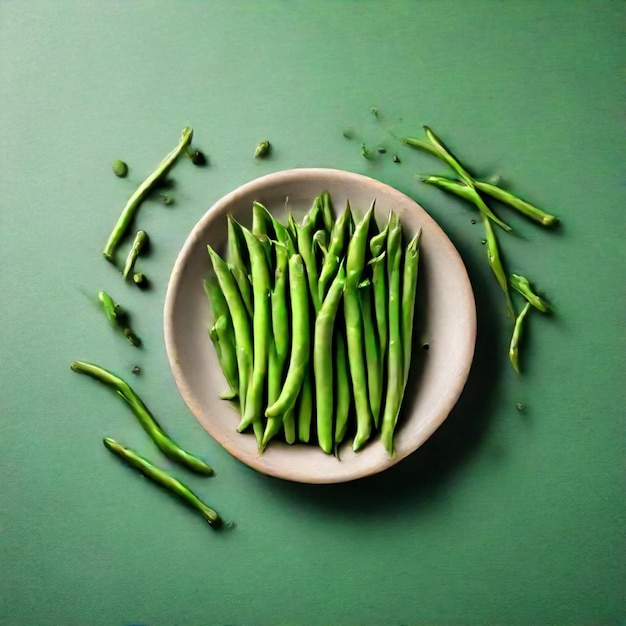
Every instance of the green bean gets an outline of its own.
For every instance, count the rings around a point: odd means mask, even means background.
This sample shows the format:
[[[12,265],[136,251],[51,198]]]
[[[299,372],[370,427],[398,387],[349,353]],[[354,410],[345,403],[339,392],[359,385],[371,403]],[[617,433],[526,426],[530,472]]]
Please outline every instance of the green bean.
[[[212,527],[217,528],[222,524],[221,518],[217,512],[207,505],[188,487],[132,450],[121,445],[112,439],[106,438],[102,440],[106,448],[125,462],[136,469],[153,482],[176,496],[193,509],[199,512]]]
[[[346,283],[344,295],[344,312],[348,354],[357,418],[357,432],[352,445],[355,452],[363,447],[370,437],[372,421],[367,385],[367,374],[365,364],[363,327],[358,292],[358,285],[364,268],[366,251],[368,240],[369,225],[373,212],[373,205],[357,226],[354,234],[349,243],[346,262]]]
[[[520,374],[519,361],[519,345],[522,335],[524,322],[531,307],[531,303],[527,302],[524,307],[515,320],[514,328],[509,349],[509,358],[514,370],[518,374]]]
[[[322,254],[322,265],[328,253],[328,235],[326,231],[322,229],[318,229],[313,235],[312,242],[314,250],[319,249]]]
[[[119,243],[126,233],[140,205],[154,189],[164,178],[182,152],[186,150],[192,139],[193,133],[192,128],[188,127],[182,130],[179,142],[175,149],[171,151],[159,165],[153,173],[148,176],[131,196],[124,207],[120,216],[103,250],[103,254],[106,259],[113,262],[113,257]]]
[[[129,343],[135,347],[139,347],[142,343],[140,339],[128,324],[128,313],[117,304],[107,292],[100,290],[98,293],[98,298],[103,308],[105,314],[110,323],[116,328],[120,330]]]
[[[266,411],[266,417],[285,416],[295,405],[303,380],[308,369],[310,354],[309,299],[308,289],[303,262],[300,255],[292,255],[289,261],[289,285],[291,304],[291,353],[285,381],[278,400],[269,406]]]
[[[509,281],[510,285],[519,293],[535,308],[544,313],[549,313],[551,310],[549,305],[539,296],[534,292],[527,278],[517,274],[510,274]]]
[[[239,386],[236,354],[236,347],[230,314],[219,316],[215,321],[209,333],[217,354],[219,363],[230,390],[222,395],[222,399],[234,400],[238,395]]]
[[[436,157],[441,158],[440,153],[436,147],[427,141],[415,138],[404,138],[403,143],[412,147],[417,148],[424,151],[429,153]]]
[[[332,229],[328,252],[325,257],[320,273],[318,287],[318,296],[320,300],[324,300],[328,287],[335,276],[349,239],[348,232],[351,216],[351,211],[348,203],[344,212],[339,216]]]
[[[297,237],[298,250],[303,260],[306,270],[307,279],[312,300],[315,312],[319,311],[321,303],[318,290],[318,284],[319,280],[316,257],[313,247],[313,237],[315,225],[315,218],[308,214],[304,218],[302,225],[298,229],[298,239]]]
[[[135,263],[140,253],[147,248],[148,242],[148,237],[144,230],[139,230],[136,234],[124,266],[122,274],[124,279],[126,279],[130,276],[134,269]]]
[[[253,210],[252,233],[257,236],[266,235],[271,235],[273,228],[272,221],[269,216],[269,212],[267,210],[262,204],[255,201],[253,204]]]
[[[249,387],[242,419],[238,427],[240,433],[252,424],[260,447],[262,442],[264,426],[263,421],[263,404],[267,380],[268,358],[268,338],[271,333],[271,305],[270,301],[271,283],[270,272],[265,251],[259,239],[248,230],[242,227],[242,231],[246,240],[251,261],[254,311],[253,316],[253,366],[251,382]]]
[[[449,165],[460,177],[467,185],[473,188],[474,186],[474,182],[473,178],[461,164],[458,160],[428,126],[423,126],[428,139],[437,150],[441,159]]]
[[[509,292],[507,277],[500,256],[498,243],[489,219],[485,215],[481,215],[485,227],[487,247],[487,255],[488,261],[493,273],[505,296],[506,302],[506,306],[508,313],[513,317],[514,311]]]
[[[296,443],[296,430],[295,413],[293,407],[284,414],[283,420],[283,425],[285,440],[290,445]]]
[[[237,284],[226,263],[211,247],[207,247],[218,282],[229,308],[234,331],[239,379],[239,394],[240,410],[242,414],[245,409],[246,396],[252,371],[252,332],[248,315]]]
[[[537,207],[521,199],[500,187],[486,182],[478,181],[474,181],[476,186],[479,190],[508,205],[515,209],[527,217],[540,224],[549,227],[558,224],[558,218],[545,212]]]
[[[384,249],[388,235],[389,225],[388,221],[382,231],[375,235],[370,239],[370,251],[372,258],[378,257]]]
[[[336,448],[341,444],[345,437],[347,432],[349,420],[349,416],[352,403],[352,385],[350,377],[349,364],[345,337],[337,321],[335,328],[334,338],[335,348],[335,361],[336,365],[335,370],[334,391],[336,399],[335,418],[334,443]]]
[[[429,176],[422,179],[424,183],[433,185],[443,190],[458,196],[474,204],[479,210],[481,214],[486,216],[508,233],[513,229],[495,215],[482,199],[475,189],[461,182],[438,176]]]
[[[378,341],[380,348],[380,356],[381,366],[384,366],[387,349],[388,335],[388,296],[387,285],[388,281],[387,274],[387,254],[385,250],[382,253],[370,261],[372,272],[372,284],[374,299],[374,309]]]
[[[360,286],[358,290],[363,327],[363,331],[366,365],[368,394],[371,413],[376,429],[379,425],[382,396],[382,370],[381,353],[375,321],[372,309],[372,283],[368,280],[368,284]]]
[[[403,367],[404,363],[402,339],[401,302],[401,285],[402,229],[395,213],[390,222],[387,249],[388,258],[389,328],[388,334],[389,338],[387,365],[387,385],[381,431],[381,438],[384,446],[390,457],[394,454],[393,438],[401,404],[404,378]]]
[[[276,256],[276,266],[274,287],[271,293],[272,327],[272,338],[270,346],[270,354],[268,368],[268,406],[272,404],[278,399],[283,381],[284,370],[289,354],[289,311],[288,288],[288,263],[289,253],[286,247],[278,243],[274,245]],[[276,416],[267,419],[262,444],[262,448],[266,447],[270,440],[279,433],[283,425],[283,416]]]
[[[230,314],[227,302],[216,278],[213,276],[210,278],[204,280],[204,290],[209,302],[214,321],[218,319],[221,316],[228,316],[230,319]]]
[[[418,273],[421,232],[420,228],[408,245],[405,252],[402,282],[402,299],[401,303],[402,311],[402,340],[404,359],[403,365],[404,381],[405,387],[407,382],[410,367],[412,347],[412,338],[414,322],[414,314]]]
[[[329,356],[332,352],[332,342],[335,319],[345,285],[345,269],[341,266],[324,300],[315,322],[313,356],[315,387],[317,435],[320,447],[328,454],[332,453],[333,443],[333,410],[334,406],[333,387],[333,362]]]
[[[311,426],[314,409],[313,388],[311,373],[309,367],[307,367],[300,391],[296,407],[296,416],[298,432],[298,440],[304,443],[309,443],[311,432]]]
[[[230,216],[228,216],[228,248],[227,259],[230,270],[235,280],[249,316],[251,319],[253,314],[252,293],[252,286],[249,279],[250,269],[250,260],[240,224]]]
[[[210,475],[214,473],[212,468],[203,461],[180,448],[164,431],[143,402],[128,383],[104,368],[94,364],[76,361],[71,364],[71,369],[75,372],[87,375],[113,388],[116,392],[129,406],[143,428],[157,446],[167,457],[193,471],[201,474]]]
[[[332,201],[330,195],[327,191],[323,191],[321,195],[321,201],[322,209],[321,213],[325,231],[329,236],[333,228],[334,222]]]

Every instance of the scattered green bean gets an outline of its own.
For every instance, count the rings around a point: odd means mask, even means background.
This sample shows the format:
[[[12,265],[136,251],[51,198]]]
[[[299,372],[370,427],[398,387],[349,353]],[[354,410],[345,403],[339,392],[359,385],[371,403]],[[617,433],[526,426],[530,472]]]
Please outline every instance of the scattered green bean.
[[[488,261],[493,273],[505,296],[506,304],[506,308],[509,315],[514,316],[514,311],[509,292],[507,276],[500,257],[498,242],[490,222],[486,216],[481,214],[482,221],[485,227],[487,248],[487,255]]]
[[[79,361],[74,361],[70,368],[75,372],[87,375],[113,388],[116,392],[129,406],[143,428],[163,454],[172,460],[192,471],[206,475],[213,475],[213,469],[202,460],[184,450],[169,437],[161,427],[144,403],[128,383],[109,371],[97,365]]]
[[[513,368],[517,374],[520,374],[519,361],[519,346],[521,339],[525,320],[531,307],[531,303],[527,302],[515,320],[514,328],[509,348],[509,358]]]
[[[115,252],[119,243],[126,233],[140,205],[154,189],[164,178],[182,152],[186,150],[192,139],[194,129],[187,127],[182,131],[178,145],[166,157],[159,165],[153,173],[148,176],[131,196],[124,207],[120,216],[103,250],[103,254],[106,259],[113,262]]]
[[[193,509],[199,512],[212,527],[217,528],[222,525],[222,520],[218,513],[206,504],[188,487],[129,448],[123,446],[110,438],[104,438],[103,442],[106,448],[125,462],[136,469],[153,482],[176,496]]]
[[[112,326],[120,330],[129,343],[135,347],[140,347],[142,343],[140,339],[128,324],[128,313],[117,304],[107,292],[100,290],[98,293],[98,299],[102,306],[105,314]]]
[[[136,234],[132,245],[128,255],[122,272],[124,279],[128,279],[134,269],[135,264],[138,257],[142,252],[146,250],[149,244],[149,240],[146,232],[140,229]]]
[[[535,308],[544,313],[549,313],[551,310],[549,305],[539,296],[535,293],[526,277],[516,274],[510,274],[509,281],[510,285],[519,293]]]

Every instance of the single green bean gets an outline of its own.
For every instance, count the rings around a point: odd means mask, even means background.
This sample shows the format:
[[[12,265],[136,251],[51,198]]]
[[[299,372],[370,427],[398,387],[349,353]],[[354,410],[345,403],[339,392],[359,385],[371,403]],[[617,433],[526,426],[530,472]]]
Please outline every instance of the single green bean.
[[[166,434],[144,403],[128,383],[109,371],[97,365],[78,361],[74,361],[70,368],[75,372],[87,375],[113,388],[116,392],[129,406],[143,428],[163,454],[174,461],[197,473],[208,475],[213,475],[213,469],[202,460],[182,449]]]
[[[388,221],[382,231],[375,235],[370,239],[370,251],[372,258],[378,257],[381,253],[385,247],[389,229],[389,223]]]
[[[325,297],[328,287],[334,278],[344,255],[347,244],[349,239],[348,232],[351,216],[351,211],[348,203],[344,212],[339,216],[332,229],[328,251],[324,259],[320,273],[318,287],[318,295],[321,301]]]
[[[222,290],[216,277],[212,276],[209,278],[204,280],[204,289],[209,301],[214,322],[221,316],[226,316],[230,318],[230,311]]]
[[[403,367],[404,363],[402,339],[401,298],[402,229],[396,215],[390,223],[387,251],[388,255],[389,325],[388,335],[389,339],[387,365],[387,385],[381,431],[381,438],[384,446],[389,456],[393,456],[394,452],[393,438],[402,399],[404,376]]]
[[[324,228],[327,234],[330,235],[334,225],[333,208],[332,201],[330,195],[327,191],[323,191],[321,195],[322,212],[321,211]]]
[[[104,438],[103,442],[106,448],[125,462],[136,469],[153,482],[176,496],[193,509],[199,512],[212,527],[217,528],[221,526],[222,522],[221,518],[217,512],[207,505],[188,487],[129,448],[123,446],[110,438]]]
[[[103,250],[103,254],[106,259],[112,262],[118,245],[128,229],[140,205],[146,198],[163,179],[174,164],[179,155],[186,149],[191,142],[193,134],[193,128],[187,127],[182,131],[178,145],[169,153],[152,174],[148,176],[131,196],[124,207],[120,216]]]
[[[527,302],[524,307],[515,320],[514,328],[509,348],[509,358],[513,368],[517,374],[520,374],[519,361],[519,346],[521,339],[525,320],[531,307],[531,303]]]
[[[313,356],[315,387],[317,435],[320,447],[328,454],[332,453],[333,443],[333,411],[334,407],[333,386],[333,362],[329,356],[332,352],[332,343],[335,320],[345,285],[345,269],[341,266],[324,300],[315,322]]]
[[[402,299],[401,303],[402,317],[402,340],[404,360],[403,365],[404,381],[405,387],[408,377],[411,360],[415,305],[419,263],[421,232],[420,228],[408,245],[405,252],[402,282]]]
[[[221,396],[224,399],[234,400],[238,395],[239,385],[236,355],[236,347],[230,314],[217,317],[209,333],[217,354],[219,363],[230,390]]]
[[[271,237],[273,228],[272,221],[269,216],[269,213],[263,205],[255,201],[253,204],[252,232],[254,235],[259,236],[263,235]]]
[[[387,271],[387,251],[383,252],[370,261],[372,272],[372,285],[374,297],[374,309],[378,341],[380,348],[380,359],[383,373],[384,375],[384,364],[386,356],[388,339],[388,295],[387,286],[388,282]]]
[[[98,293],[98,299],[102,306],[105,314],[110,323],[116,328],[120,330],[129,343],[135,347],[140,347],[142,343],[140,339],[128,324],[128,313],[117,304],[107,292],[100,290]]]
[[[269,406],[266,411],[266,417],[285,416],[295,405],[303,380],[308,369],[310,353],[309,298],[308,287],[301,255],[292,255],[289,261],[289,286],[291,305],[291,352],[285,381],[278,400]]]
[[[361,315],[358,291],[358,285],[364,269],[368,239],[369,225],[373,212],[373,206],[358,224],[348,246],[346,265],[346,283],[344,295],[344,312],[348,353],[355,405],[357,417],[357,431],[353,444],[353,448],[356,452],[363,447],[370,437],[372,421],[367,384],[367,376],[364,353],[363,321]]]
[[[264,426],[263,421],[263,404],[267,381],[268,357],[268,338],[271,334],[271,305],[270,300],[271,286],[270,269],[267,262],[267,257],[263,246],[259,239],[248,230],[242,227],[242,231],[245,237],[251,261],[254,310],[253,315],[253,367],[251,381],[246,399],[246,407],[237,431],[241,432],[252,424],[260,447],[262,442]]]
[[[336,365],[335,370],[334,391],[336,399],[334,441],[335,449],[342,443],[346,435],[348,428],[350,411],[352,403],[352,385],[350,377],[350,371],[345,337],[342,331],[340,324],[337,322],[335,326],[334,340],[335,348],[335,361]]]
[[[375,427],[379,427],[382,396],[382,383],[383,385],[381,354],[375,320],[372,309],[372,283],[368,280],[368,284],[361,286],[358,290],[362,320],[366,365],[368,395],[371,413]]]
[[[290,408],[285,414],[283,418],[283,425],[285,440],[290,445],[296,443],[296,429],[295,412],[295,408]]]
[[[510,285],[519,293],[535,308],[544,313],[549,313],[551,310],[547,302],[535,293],[526,277],[516,274],[510,274],[509,281]]]
[[[441,159],[449,165],[460,177],[467,185],[473,188],[474,186],[474,179],[447,147],[443,143],[428,126],[423,126],[428,139],[437,150]]]
[[[510,206],[534,221],[544,226],[550,227],[555,225],[559,222],[558,218],[545,212],[537,207],[521,199],[498,186],[486,182],[478,181],[474,181],[477,189]]]
[[[481,215],[483,223],[485,227],[487,247],[487,255],[488,261],[493,273],[505,296],[507,312],[513,317],[514,311],[509,292],[507,276],[500,256],[498,242],[490,222],[486,215]]]
[[[432,185],[458,196],[469,202],[473,203],[479,210],[481,214],[489,218],[500,227],[507,232],[511,232],[512,228],[495,215],[482,199],[475,189],[461,182],[438,176],[428,176],[422,179],[424,183]]]
[[[313,386],[311,373],[309,367],[307,367],[301,388],[300,393],[296,407],[298,435],[298,440],[304,443],[309,443],[311,432],[311,427],[314,410]]]
[[[298,229],[298,237],[297,241],[299,253],[303,260],[306,270],[306,274],[314,309],[317,313],[321,305],[318,288],[319,276],[317,266],[317,262],[313,245],[313,237],[315,225],[315,218],[308,214],[304,218],[302,225]]]
[[[272,336],[270,344],[270,354],[268,368],[268,406],[274,403],[279,397],[284,377],[284,372],[289,354],[289,307],[288,284],[288,265],[289,253],[286,247],[277,242],[274,246],[276,257],[276,265],[274,286],[270,296],[272,315]],[[262,442],[262,448],[265,448],[271,439],[278,434],[283,426],[283,416],[268,417]]]
[[[249,317],[236,282],[228,267],[227,263],[209,246],[207,246],[214,270],[218,281],[229,309],[234,331],[237,359],[239,383],[239,390],[240,412],[244,412],[247,391],[252,371],[252,333]]]
[[[251,270],[249,257],[243,234],[240,225],[232,216],[228,216],[228,246],[227,259],[230,270],[235,280],[240,293],[249,316],[252,320],[253,312],[253,304],[252,287],[249,276]]]
[[[145,231],[139,230],[136,235],[128,255],[122,273],[125,280],[132,274],[136,261],[141,252],[144,251],[148,244],[148,237]]]

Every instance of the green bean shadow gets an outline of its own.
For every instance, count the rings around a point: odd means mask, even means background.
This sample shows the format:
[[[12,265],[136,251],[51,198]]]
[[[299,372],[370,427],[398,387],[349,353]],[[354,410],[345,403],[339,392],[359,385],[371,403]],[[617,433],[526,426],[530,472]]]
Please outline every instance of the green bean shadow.
[[[504,326],[508,323],[503,311],[502,303],[488,287],[493,279],[488,266],[481,255],[470,249],[470,244],[451,237],[466,265],[473,288],[477,306],[478,328],[474,360],[467,383],[455,407],[440,428],[414,453],[385,472],[355,481],[331,485],[309,485],[289,482],[257,475],[257,479],[263,483],[260,488],[269,490],[289,500],[301,510],[316,512],[321,508],[333,513],[382,519],[399,506],[433,506],[445,492],[446,484],[478,450],[489,425],[493,407],[492,392],[496,387],[505,360],[506,348],[502,339]],[[422,349],[418,327],[414,341],[414,348],[419,354]],[[438,216],[438,221],[448,233],[445,221]],[[418,368],[422,367],[423,359],[415,359]],[[419,370],[414,374],[419,377]]]

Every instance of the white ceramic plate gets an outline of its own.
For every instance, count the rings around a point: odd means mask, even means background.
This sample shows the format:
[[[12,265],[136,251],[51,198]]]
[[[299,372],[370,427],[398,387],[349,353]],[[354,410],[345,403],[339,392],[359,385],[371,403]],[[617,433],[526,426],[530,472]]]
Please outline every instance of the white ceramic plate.
[[[236,458],[259,471],[277,477],[305,483],[334,483],[352,480],[385,470],[413,452],[423,444],[447,417],[460,395],[468,376],[475,346],[476,320],[474,297],[465,267],[456,249],[435,221],[414,201],[394,188],[364,176],[344,171],[328,169],[295,169],[271,174],[245,184],[214,204],[192,230],[174,265],[165,299],[164,326],[166,348],[174,378],[186,404],[209,434]],[[232,406],[218,397],[226,386],[208,335],[210,312],[202,281],[209,274],[211,266],[206,247],[208,243],[221,254],[225,254],[227,237],[227,215],[231,214],[244,225],[251,226],[252,201],[260,201],[281,220],[286,217],[286,197],[296,218],[310,208],[314,198],[324,190],[330,193],[336,211],[342,211],[348,198],[355,216],[361,216],[376,198],[376,220],[383,225],[391,208],[398,213],[408,238],[422,227],[421,250],[412,367],[395,438],[396,455],[390,459],[379,440],[374,440],[359,453],[351,452],[351,441],[341,447],[339,458],[327,455],[315,445],[289,445],[273,440],[262,456],[258,453],[254,435],[236,433],[239,416]],[[425,340],[430,345],[427,351],[421,347]]]

